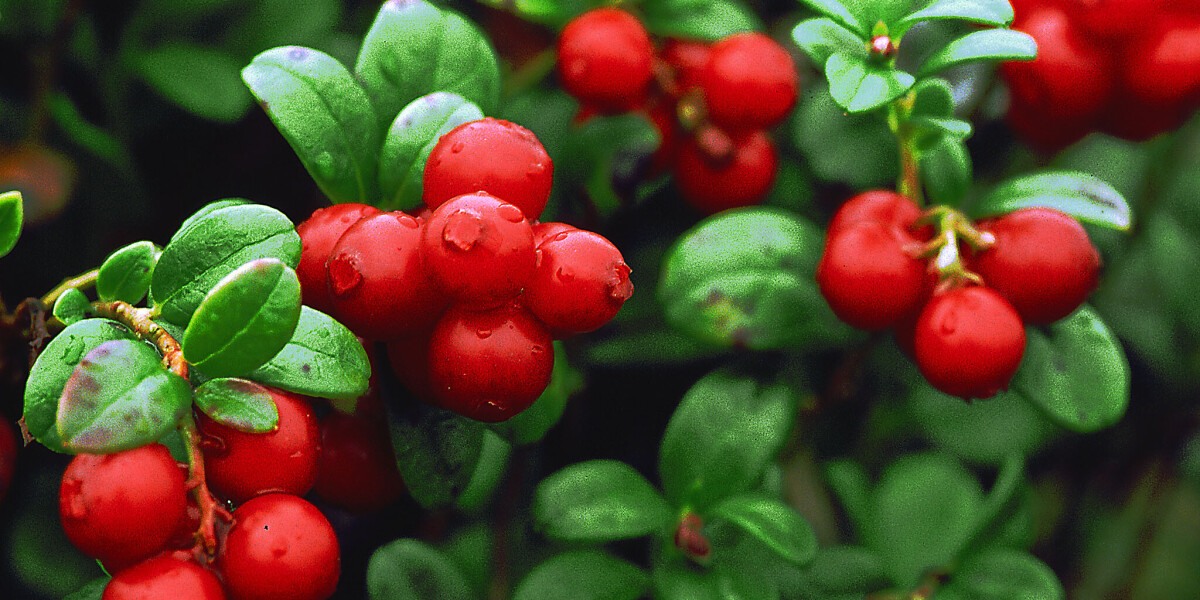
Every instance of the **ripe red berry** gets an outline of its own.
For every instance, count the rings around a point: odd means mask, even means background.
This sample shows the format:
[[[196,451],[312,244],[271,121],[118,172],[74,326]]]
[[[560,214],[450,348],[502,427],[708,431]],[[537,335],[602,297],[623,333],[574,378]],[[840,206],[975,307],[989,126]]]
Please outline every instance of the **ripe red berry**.
[[[0,503],[2,503],[12,481],[16,463],[18,449],[13,428],[6,420],[0,418]]]
[[[296,230],[302,242],[302,252],[296,271],[301,286],[302,296],[304,304],[326,313],[332,312],[333,306],[327,287],[327,272],[326,262],[336,242],[347,229],[361,218],[380,213],[377,208],[364,204],[348,203],[334,205],[316,210],[307,220],[297,225]]]
[[[764,133],[757,132],[737,142],[729,159],[722,163],[713,160],[691,139],[681,144],[675,167],[676,182],[684,199],[697,210],[706,214],[713,214],[731,208],[757,204],[764,199],[774,183],[777,166],[777,155],[774,145]]]
[[[533,274],[536,256],[531,226],[518,207],[483,192],[461,196],[439,206],[425,225],[421,240],[421,254],[431,277],[442,291],[456,302],[478,309],[493,308],[517,296]]]
[[[390,440],[386,418],[380,404],[377,410],[361,410],[353,416],[335,411],[324,418],[320,424],[322,448],[314,491],[320,498],[333,505],[358,513],[365,513],[377,511],[389,505],[400,497],[404,488]]]
[[[445,302],[428,277],[419,248],[422,228],[414,218],[401,212],[389,212],[366,217],[353,224],[339,239],[328,259],[328,284],[334,309],[333,316],[360,336],[372,340],[387,340],[397,338],[429,325],[444,307]]]
[[[700,86],[703,74],[710,58],[712,46],[704,42],[671,38],[665,42],[661,55],[663,60],[672,68],[675,90],[671,90],[677,95],[683,95],[691,89]]]
[[[79,454],[73,459],[64,473],[60,488],[59,507],[63,528],[70,541],[84,553],[102,561],[111,572],[118,571],[162,550],[186,515],[187,492],[185,488],[186,473],[183,467],[172,458],[167,448],[159,443],[106,455]]]
[[[877,221],[860,221],[830,235],[816,272],[816,278],[823,296],[839,319],[856,328],[872,331],[888,329],[920,306],[932,291],[933,278],[927,271],[925,263],[906,252],[907,247],[917,243],[916,239],[896,225]]]
[[[523,303],[530,312],[553,330],[571,333],[580,333],[595,330],[612,319],[633,292],[633,286],[629,279],[630,271],[618,249],[607,239],[593,232],[576,230],[561,232],[546,241],[538,248],[537,269],[523,296]]]
[[[770,38],[760,33],[748,32],[727,36],[713,45],[701,79],[708,117],[717,125],[733,133],[740,133],[772,127],[786,117],[796,102],[798,90],[798,77],[792,58],[784,48]]]
[[[102,600],[225,600],[226,596],[220,583],[214,574],[194,561],[171,554],[163,554],[146,560],[119,572],[105,585]]]
[[[278,427],[273,431],[264,433],[247,433],[216,422],[201,414],[198,419],[199,430],[213,443],[203,447],[207,470],[206,475],[209,485],[222,497],[236,503],[267,493],[280,492],[302,495],[311,489],[316,476],[316,467],[320,454],[320,436],[318,426],[309,401],[304,397],[277,389],[267,388],[278,409],[279,415]]]
[[[1002,296],[987,287],[974,286],[957,288],[933,297],[922,312],[917,322],[914,340],[915,360],[921,372],[934,387],[945,393],[966,399],[991,397],[1005,388],[1020,365],[1025,346],[1024,327],[1018,314]]]
[[[217,562],[231,600],[325,600],[334,593],[340,573],[340,555],[334,530],[322,513],[306,500],[289,494],[269,494],[249,500],[233,512],[234,522],[227,535]]]
[[[912,232],[917,239],[927,239],[934,234],[931,227],[914,228],[915,223],[921,216],[921,210],[912,199],[889,190],[869,190],[850,198],[839,207],[829,222],[829,228],[825,235],[830,237],[854,224],[866,221],[876,221],[882,223],[895,225],[904,230]]]
[[[644,103],[652,77],[652,66],[654,47],[644,26],[636,17],[620,9],[604,7],[591,10],[575,18],[564,27],[557,43],[558,60],[557,65],[561,85],[574,97],[602,112],[617,113],[630,110]]]
[[[388,359],[394,374],[414,396],[425,402],[436,403],[435,396],[429,373],[429,350],[433,327],[429,329],[388,343],[387,348]]]
[[[553,176],[553,164],[545,149],[533,133],[517,124],[488,117],[460,125],[442,136],[432,150],[426,163],[423,182],[423,201],[431,210],[458,196],[484,191],[518,207],[527,218],[534,219],[540,215],[549,198]]]
[[[1090,241],[1085,230],[1074,218],[1054,209],[1038,207],[1020,210],[977,224],[980,230],[990,232],[995,236],[995,243],[976,257],[970,264],[987,285],[1006,298],[1026,323],[1033,325],[1049,324],[1074,312],[1097,286],[1101,262],[1098,251]]]
[[[485,312],[475,312],[452,307],[435,328],[429,348],[429,371],[438,405],[473,419],[488,422],[503,421],[521,412],[535,401],[548,384],[553,365],[553,351],[551,337],[545,326],[519,306],[507,305]]]
[[[1178,127],[1200,107],[1200,17],[1174,18],[1160,17],[1123,51],[1123,59],[1119,63],[1121,87],[1115,103],[1120,104],[1110,108],[1103,125],[1105,131],[1131,140],[1143,140]]]
[[[545,241],[554,237],[558,234],[567,231],[579,230],[570,224],[558,222],[535,223],[532,228],[535,247],[540,247]]]

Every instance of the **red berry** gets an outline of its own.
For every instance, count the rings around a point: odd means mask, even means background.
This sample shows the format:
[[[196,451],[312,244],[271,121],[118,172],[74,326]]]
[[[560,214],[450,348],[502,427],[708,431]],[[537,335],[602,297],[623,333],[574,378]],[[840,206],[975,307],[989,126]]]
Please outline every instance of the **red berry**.
[[[1177,128],[1200,106],[1200,17],[1163,19],[1123,51],[1123,59],[1119,64],[1122,86],[1120,95],[1124,105],[1110,110],[1105,123],[1105,129],[1128,139],[1141,140]]]
[[[602,112],[617,113],[630,110],[644,103],[652,76],[652,66],[654,47],[644,26],[636,17],[620,9],[606,7],[588,11],[575,18],[564,27],[558,41],[558,73],[563,87],[584,104],[592,106]]]
[[[934,296],[925,307],[916,324],[914,343],[915,360],[921,372],[934,387],[945,393],[967,399],[989,397],[1006,388],[1020,365],[1025,345],[1025,334],[1021,319],[1008,301],[990,288],[977,286],[959,288]]]
[[[143,561],[116,574],[104,588],[102,600],[225,600],[226,596],[220,583],[214,574],[194,561],[170,554],[164,554]]]
[[[674,92],[679,96],[691,89],[700,85],[704,71],[708,63],[710,57],[712,46],[703,42],[671,38],[666,41],[661,54],[664,61],[672,67],[675,88]]]
[[[551,337],[545,326],[519,306],[508,305],[486,312],[476,312],[455,308],[449,310],[434,330],[429,350],[429,369],[438,405],[473,419],[489,422],[503,421],[521,412],[535,401],[548,384],[553,365],[553,353]]]
[[[306,500],[289,494],[268,494],[250,500],[233,512],[234,522],[227,535],[217,562],[231,600],[325,600],[334,593],[340,573],[340,555],[334,530],[322,513]]]
[[[458,303],[478,309],[493,308],[517,296],[533,274],[536,256],[531,226],[519,208],[483,192],[461,196],[439,206],[427,222],[421,240],[421,253],[432,278],[444,293]]]
[[[852,197],[840,206],[833,216],[827,231],[827,238],[857,223],[874,221],[898,226],[902,229],[911,231],[916,221],[921,215],[921,210],[910,198],[889,190],[870,190]],[[915,237],[926,239],[933,233],[929,230],[919,234]]]
[[[248,433],[218,423],[201,414],[198,419],[199,428],[206,437],[212,438],[213,444],[203,448],[207,471],[207,481],[216,492],[227,500],[238,503],[266,493],[279,492],[301,495],[311,489],[316,476],[316,468],[320,453],[320,436],[318,426],[309,401],[304,397],[272,388],[267,388],[278,409],[279,419],[277,429],[264,433]]]
[[[731,208],[757,204],[765,198],[774,183],[778,160],[774,145],[764,133],[757,132],[737,142],[729,159],[723,163],[715,162],[691,139],[682,144],[675,165],[676,182],[684,199],[697,210],[706,214],[712,214]]]
[[[458,196],[484,191],[518,207],[527,218],[534,219],[540,215],[549,198],[553,176],[553,164],[545,149],[533,133],[517,124],[489,117],[460,125],[442,136],[432,150],[426,163],[423,184],[423,201],[431,210]]]
[[[977,228],[995,235],[996,243],[976,256],[971,265],[987,285],[1008,300],[1026,323],[1033,325],[1049,324],[1074,312],[1097,286],[1101,261],[1097,250],[1090,241],[1084,228],[1073,218],[1054,209],[1037,207],[1021,210],[979,223]]]
[[[314,492],[328,503],[358,513],[374,512],[386,507],[400,497],[404,489],[391,443],[385,414],[380,405],[377,411],[361,410],[353,416],[334,411],[323,419],[320,425],[322,446]]]
[[[429,349],[433,328],[387,343],[388,358],[394,374],[415,397],[426,402],[435,403],[435,396],[429,373]]]
[[[571,333],[580,333],[595,330],[612,319],[633,292],[633,286],[629,279],[630,271],[618,249],[606,238],[589,231],[577,230],[562,232],[544,242],[538,249],[537,269],[523,296],[523,305],[551,329]]]
[[[162,550],[186,515],[185,469],[172,458],[167,448],[159,443],[106,455],[79,454],[73,459],[64,473],[60,488],[59,507],[63,528],[70,541],[84,553],[102,561],[111,572],[118,571]]]
[[[676,119],[675,105],[668,101],[661,101],[645,109],[644,117],[655,129],[659,135],[659,145],[650,157],[646,172],[648,176],[653,177],[666,173],[674,161],[678,151],[680,132]]]
[[[917,243],[916,239],[896,225],[875,221],[861,221],[836,232],[832,230],[816,272],[816,278],[823,296],[839,319],[856,328],[872,331],[888,329],[920,306],[932,291],[933,277],[928,273],[924,262],[914,258],[906,251],[907,247]]]
[[[0,418],[0,502],[1,504],[12,482],[17,458],[18,449],[13,428],[6,420]]]
[[[554,237],[558,234],[564,232],[577,230],[577,228],[569,224],[557,222],[547,222],[545,223],[537,223],[532,226],[535,247],[540,247],[545,241]]]
[[[333,306],[326,284],[327,278],[326,262],[334,246],[342,234],[352,225],[363,217],[377,214],[381,211],[366,204],[348,203],[335,205],[316,210],[307,220],[297,225],[296,230],[302,242],[302,252],[296,271],[301,286],[303,302],[308,306],[327,313],[332,312]]]
[[[746,132],[772,127],[785,118],[796,102],[798,89],[798,77],[792,58],[782,46],[761,33],[748,32],[727,36],[713,45],[701,79],[708,117],[717,125],[731,132]]]
[[[445,301],[437,292],[429,278],[420,253],[421,226],[414,218],[401,212],[389,212],[365,217],[347,229],[338,241],[328,259],[328,284],[334,308],[333,316],[360,336],[372,340],[387,340],[397,338],[429,325],[444,307]]]

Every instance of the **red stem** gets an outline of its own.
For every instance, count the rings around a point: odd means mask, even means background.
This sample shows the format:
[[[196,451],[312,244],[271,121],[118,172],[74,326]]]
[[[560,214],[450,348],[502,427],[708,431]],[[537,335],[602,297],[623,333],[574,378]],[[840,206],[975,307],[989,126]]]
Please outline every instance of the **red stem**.
[[[200,446],[200,435],[190,411],[179,424],[179,430],[183,438],[188,457],[189,471],[188,488],[193,491],[194,497],[201,514],[199,527],[196,533],[197,545],[210,557],[216,554],[217,544],[215,529],[215,522],[217,515],[228,522],[233,516],[216,500],[207,487],[204,461]]]

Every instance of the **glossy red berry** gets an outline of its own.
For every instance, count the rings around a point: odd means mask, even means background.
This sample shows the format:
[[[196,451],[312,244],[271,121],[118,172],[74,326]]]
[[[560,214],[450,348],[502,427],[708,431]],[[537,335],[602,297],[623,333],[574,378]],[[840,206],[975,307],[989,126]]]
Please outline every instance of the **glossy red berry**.
[[[551,337],[545,326],[522,308],[511,304],[481,313],[451,307],[434,330],[429,349],[429,370],[437,403],[443,407],[473,419],[488,422],[503,421],[523,411],[546,389],[553,366],[553,351]]]
[[[910,198],[889,190],[870,190],[856,195],[844,202],[833,215],[827,230],[827,237],[831,237],[853,225],[862,222],[878,222],[895,225],[904,230],[913,230],[914,224],[921,215],[921,210]],[[924,235],[918,234],[919,238],[927,238],[932,231],[924,231]]]
[[[322,499],[330,504],[358,513],[367,513],[380,510],[398,499],[405,490],[390,440],[386,417],[380,404],[377,410],[361,410],[353,416],[335,411],[324,418],[320,424],[322,448],[314,491]]]
[[[423,201],[431,210],[458,196],[484,191],[518,207],[527,218],[536,219],[541,213],[549,198],[553,176],[553,164],[543,145],[532,132],[514,123],[489,117],[460,125],[442,136],[432,150],[426,163],[423,182]]]
[[[416,398],[429,403],[436,403],[435,396],[429,373],[429,350],[433,327],[427,330],[407,337],[392,341],[387,344],[387,352],[392,371],[404,385]]]
[[[675,89],[671,90],[677,95],[681,95],[701,85],[702,77],[710,57],[712,46],[704,42],[671,38],[665,42],[661,55],[662,59],[671,67]]]
[[[201,414],[198,419],[199,429],[210,441],[203,447],[209,485],[223,498],[238,503],[266,493],[279,492],[301,495],[311,489],[316,476],[316,468],[320,453],[320,436],[317,422],[308,399],[301,396],[271,388],[267,388],[278,409],[279,419],[277,429],[266,433],[248,433],[216,422]]]
[[[13,427],[6,420],[0,419],[0,503],[2,503],[12,482],[17,458],[18,448]]]
[[[636,17],[620,9],[604,7],[591,10],[575,18],[564,27],[557,43],[558,60],[557,65],[560,82],[567,91],[582,102],[602,112],[615,113],[627,111],[640,105],[645,101],[652,78],[653,45],[646,29]]]
[[[1160,18],[1123,51],[1123,58],[1119,63],[1121,87],[1117,100],[1121,105],[1110,110],[1103,124],[1104,130],[1127,139],[1142,140],[1178,127],[1200,107],[1200,17],[1193,16],[1184,18]]]
[[[927,272],[926,263],[911,256],[907,249],[917,243],[917,239],[896,225],[877,221],[860,221],[830,235],[816,272],[816,278],[823,296],[839,319],[856,328],[873,331],[891,328],[903,317],[918,309],[932,291],[933,277]]]
[[[915,328],[914,345],[915,360],[921,372],[934,387],[947,394],[969,399],[990,397],[1005,389],[1020,365],[1025,346],[1024,326],[1018,314],[1002,296],[987,287],[973,286],[954,289],[933,297],[922,311]]]
[[[737,142],[729,159],[723,162],[714,161],[692,139],[681,144],[675,167],[676,183],[684,199],[697,210],[706,214],[713,214],[731,208],[759,204],[770,191],[775,179],[778,159],[774,145],[764,133],[757,132]]]
[[[540,247],[545,241],[554,237],[558,234],[564,232],[578,230],[576,227],[565,223],[557,222],[535,223],[532,228],[535,247]]]
[[[336,242],[347,229],[361,218],[380,213],[378,209],[369,205],[353,203],[334,205],[316,210],[308,219],[296,226],[296,230],[302,242],[302,252],[296,271],[301,286],[302,296],[304,304],[326,313],[332,312],[333,307],[327,287],[327,271],[326,262]]]
[[[421,240],[421,254],[432,278],[440,289],[456,303],[479,309],[493,308],[516,297],[533,274],[536,256],[531,225],[518,207],[483,192],[461,196],[439,206],[426,223]]]
[[[358,221],[341,236],[328,258],[328,285],[334,309],[332,315],[362,338],[387,341],[429,326],[445,305],[445,299],[438,293],[428,275],[419,247],[422,229],[414,218],[399,211],[369,216]]]
[[[629,279],[630,271],[618,249],[604,237],[589,231],[576,230],[561,232],[546,241],[538,248],[537,269],[525,292],[522,302],[531,313],[553,330],[571,333],[580,333],[595,330],[612,319],[633,292],[633,286]]]
[[[214,574],[194,561],[170,554],[164,554],[143,561],[116,574],[105,587],[101,600],[225,600],[226,596],[220,583]]]
[[[979,223],[977,228],[995,235],[995,243],[976,257],[970,264],[988,286],[1007,299],[1026,323],[1034,325],[1050,324],[1074,312],[1097,287],[1101,262],[1099,254],[1083,227],[1073,218],[1055,209],[1038,207],[1021,210]]]
[[[230,600],[325,600],[334,593],[340,573],[340,554],[334,530],[322,513],[306,500],[289,494],[269,494],[251,499],[233,512],[234,522],[227,535],[217,560]]]
[[[184,468],[172,458],[167,448],[159,443],[106,455],[79,454],[73,459],[64,473],[60,488],[59,507],[63,529],[72,543],[84,553],[102,561],[111,572],[118,571],[162,550],[186,515],[187,491],[185,487],[186,474]]]
[[[780,44],[760,33],[748,32],[727,36],[713,45],[701,79],[707,113],[712,122],[732,133],[747,132],[771,127],[783,120],[795,104],[798,92],[798,76],[792,58]]]

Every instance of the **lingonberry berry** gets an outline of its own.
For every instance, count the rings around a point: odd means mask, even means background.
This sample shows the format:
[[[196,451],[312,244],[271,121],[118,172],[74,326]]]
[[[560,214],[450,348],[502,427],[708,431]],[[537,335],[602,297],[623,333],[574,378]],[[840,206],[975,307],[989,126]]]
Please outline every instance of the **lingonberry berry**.
[[[652,77],[652,66],[654,47],[644,26],[636,17],[620,9],[606,7],[590,10],[575,18],[565,26],[558,40],[558,73],[562,86],[582,103],[603,112],[616,113],[627,111],[642,104],[646,98]]]
[[[186,515],[185,469],[172,458],[167,448],[159,443],[106,455],[78,454],[70,463],[64,473],[60,487],[59,506],[63,528],[69,540],[84,553],[98,559],[112,572],[116,572],[162,550]]]
[[[387,422],[380,403],[376,402],[373,409],[363,405],[355,415],[348,415],[335,411],[324,418],[320,424],[322,448],[314,490],[319,497],[330,504],[358,513],[376,512],[400,498],[404,488],[390,440]]]
[[[540,245],[538,249],[537,269],[523,296],[523,304],[535,316],[553,330],[571,333],[580,333],[595,330],[612,319],[634,290],[629,278],[630,270],[618,249],[604,237],[590,231],[576,230],[560,232]]]
[[[564,232],[577,230],[577,228],[569,224],[558,222],[535,223],[532,228],[535,247],[540,247],[545,241],[554,237],[558,234]]]
[[[434,330],[429,349],[429,371],[437,403],[443,407],[473,419],[489,422],[503,421],[514,416],[532,404],[547,386],[553,366],[553,351],[551,337],[545,326],[520,306],[507,305],[485,312],[476,312],[451,307]]]
[[[429,374],[429,348],[433,330],[432,326],[426,330],[388,343],[387,350],[389,362],[395,375],[416,398],[429,403],[436,403],[434,391]]]
[[[432,150],[426,163],[423,182],[423,201],[431,210],[460,195],[484,191],[518,207],[527,218],[534,219],[540,215],[549,198],[553,176],[553,164],[545,149],[533,133],[517,124],[489,117],[460,125],[442,136]]]
[[[372,340],[387,340],[401,337],[431,323],[444,307],[445,301],[428,277],[419,248],[422,228],[414,218],[400,211],[366,216],[347,229],[334,247],[328,259],[328,284],[334,309],[333,316],[360,336]]]
[[[914,337],[915,360],[922,374],[934,387],[945,393],[966,399],[990,397],[1007,387],[1020,364],[1025,349],[1025,335],[1023,323],[1012,305],[995,291],[983,286],[958,287],[934,296],[927,304],[917,321]]]
[[[378,209],[369,205],[354,203],[344,203],[318,209],[305,221],[296,226],[296,230],[302,242],[302,252],[296,271],[300,284],[304,304],[326,313],[332,312],[333,306],[327,286],[327,269],[326,262],[336,242],[347,229],[361,218],[380,213]]]
[[[856,195],[845,201],[834,214],[827,229],[827,237],[831,237],[857,223],[872,221],[895,225],[905,230],[913,230],[915,222],[921,215],[921,210],[910,198],[889,190],[870,190]],[[917,233],[916,237],[924,239],[930,237],[931,231],[925,230]]]
[[[742,133],[771,127],[781,121],[795,105],[798,91],[798,77],[792,58],[784,48],[770,38],[760,33],[748,32],[727,36],[714,44],[701,78],[707,113],[712,122],[732,133]]]
[[[193,560],[171,554],[163,554],[148,559],[117,573],[104,588],[102,600],[225,600],[226,596],[220,583],[214,574]]]
[[[762,202],[774,183],[778,160],[776,150],[768,136],[761,132],[757,132],[737,142],[729,158],[723,162],[715,160],[691,138],[681,145],[674,169],[677,184],[684,199],[697,210],[706,214],[713,214],[730,208],[753,205]]]
[[[1123,58],[1118,63],[1120,88],[1102,126],[1103,131],[1131,140],[1143,140],[1176,128],[1188,119],[1200,105],[1200,16],[1168,18],[1164,16],[1159,18],[1123,50]]]
[[[277,492],[304,494],[312,487],[320,454],[320,436],[317,422],[309,402],[305,397],[272,388],[266,388],[278,409],[279,418],[276,430],[264,433],[244,432],[216,422],[201,414],[198,419],[199,428],[208,441],[203,447],[207,470],[206,476],[211,487],[225,499],[238,503],[262,494]]]
[[[704,42],[671,38],[666,41],[662,50],[661,57],[671,68],[673,89],[674,95],[680,96],[701,85],[702,77],[710,57],[712,46]]]
[[[1097,286],[1101,262],[1099,254],[1081,225],[1073,218],[1055,209],[1036,207],[1021,210],[978,223],[977,228],[995,235],[995,243],[976,257],[970,264],[988,286],[1008,300],[1026,323],[1033,325],[1049,324],[1074,312]]]
[[[478,309],[493,308],[517,296],[533,274],[536,255],[531,226],[519,208],[484,192],[463,195],[437,207],[425,225],[421,240],[421,253],[431,276],[439,288],[455,302]]]
[[[12,482],[16,463],[18,449],[13,428],[6,420],[0,417],[0,503],[2,503]]]
[[[224,541],[217,563],[231,600],[325,600],[334,593],[340,573],[340,554],[334,530],[322,513],[308,501],[290,494],[268,494],[251,499],[233,512],[234,521]]]
[[[894,224],[877,221],[860,221],[830,234],[816,271],[816,278],[823,296],[839,319],[856,328],[872,331],[888,329],[920,306],[932,291],[933,278],[927,271],[925,263],[910,255],[910,248],[918,243],[915,237]]]

